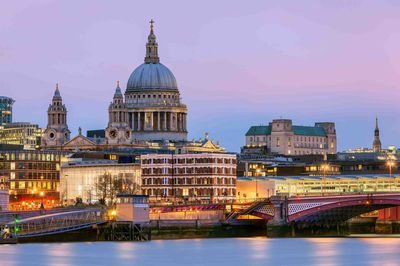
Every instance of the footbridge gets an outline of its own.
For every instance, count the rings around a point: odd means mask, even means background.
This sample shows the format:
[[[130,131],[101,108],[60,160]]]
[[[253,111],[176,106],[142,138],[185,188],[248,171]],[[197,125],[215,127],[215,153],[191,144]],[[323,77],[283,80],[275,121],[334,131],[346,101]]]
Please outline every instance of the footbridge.
[[[57,213],[42,215],[19,219],[17,215],[13,220],[4,224],[19,238],[34,237],[62,233],[87,228],[96,225],[104,223],[107,221],[106,211],[102,209],[85,209],[83,210],[79,210]]]
[[[377,210],[396,206],[400,206],[400,193],[378,193],[376,194],[336,195],[338,196],[328,195],[324,196],[298,197],[274,196],[268,199],[255,203],[246,209],[240,211],[236,216],[232,215],[229,219],[236,218],[241,214],[248,214],[256,216],[269,221],[269,223],[282,224],[293,222],[300,223],[316,223],[333,224],[343,222],[362,214]]]

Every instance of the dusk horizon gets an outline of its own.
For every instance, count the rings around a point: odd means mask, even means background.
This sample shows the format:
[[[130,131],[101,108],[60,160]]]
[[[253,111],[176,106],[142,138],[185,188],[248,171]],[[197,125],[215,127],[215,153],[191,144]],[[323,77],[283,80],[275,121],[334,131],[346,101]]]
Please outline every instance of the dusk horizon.
[[[332,122],[336,124],[338,150],[372,146],[376,115],[378,117],[383,148],[391,145],[400,146],[397,137],[400,112],[396,104],[399,97],[400,71],[400,34],[396,32],[400,22],[398,15],[400,5],[393,1],[372,2],[316,1],[312,4],[266,3],[259,1],[251,6],[228,2],[215,3],[210,10],[205,5],[181,3],[177,1],[159,2],[149,5],[127,1],[122,6],[104,2],[86,1],[77,7],[71,3],[52,1],[31,1],[30,4],[3,3],[0,12],[0,56],[1,94],[15,99],[13,121],[36,123],[46,128],[46,112],[57,83],[68,110],[68,125],[74,137],[78,132],[78,126],[84,130],[105,129],[108,119],[107,109],[119,80],[123,94],[130,74],[143,61],[150,19],[154,19],[161,63],[167,66],[175,75],[182,99],[188,107],[188,140],[203,138],[206,131],[211,139],[220,141],[227,151],[238,152],[245,143],[244,135],[251,126],[268,123],[277,118],[292,119],[295,125],[314,125],[314,122]],[[178,12],[163,12],[167,8]]]

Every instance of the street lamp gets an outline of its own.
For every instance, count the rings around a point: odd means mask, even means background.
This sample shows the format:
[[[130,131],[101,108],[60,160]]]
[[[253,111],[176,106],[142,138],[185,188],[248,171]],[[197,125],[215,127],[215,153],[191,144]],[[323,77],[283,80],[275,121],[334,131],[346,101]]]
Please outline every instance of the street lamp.
[[[329,165],[327,164],[323,164],[321,167],[323,171],[323,172],[324,188],[323,193],[326,193],[326,170],[330,169],[329,168]]]
[[[43,203],[44,192],[42,191],[41,190],[39,194],[41,199],[41,204],[40,209],[44,209],[44,201]]]
[[[392,181],[393,183],[392,174],[392,167],[395,166],[395,162],[391,160],[389,161],[386,162],[386,163],[389,168],[390,182],[390,190],[392,193]]]
[[[258,176],[260,176],[260,173],[261,171],[258,167],[256,170],[257,175],[256,173],[256,201],[258,198]]]

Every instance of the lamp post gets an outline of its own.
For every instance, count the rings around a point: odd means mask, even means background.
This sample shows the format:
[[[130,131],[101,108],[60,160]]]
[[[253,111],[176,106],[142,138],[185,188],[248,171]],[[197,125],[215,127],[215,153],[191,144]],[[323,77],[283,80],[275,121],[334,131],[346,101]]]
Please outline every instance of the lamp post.
[[[256,170],[257,175],[256,173],[256,181],[255,179],[256,183],[256,202],[258,199],[258,178],[260,175],[261,170],[258,168]]]
[[[392,192],[392,185],[393,181],[392,174],[392,167],[395,166],[395,162],[391,160],[389,161],[386,162],[386,163],[389,168],[390,182],[390,192]]]
[[[327,171],[329,166],[326,164],[324,164],[320,167],[322,167],[323,173],[323,180],[324,184],[323,187],[324,185],[323,194],[327,193],[326,192],[326,169]]]

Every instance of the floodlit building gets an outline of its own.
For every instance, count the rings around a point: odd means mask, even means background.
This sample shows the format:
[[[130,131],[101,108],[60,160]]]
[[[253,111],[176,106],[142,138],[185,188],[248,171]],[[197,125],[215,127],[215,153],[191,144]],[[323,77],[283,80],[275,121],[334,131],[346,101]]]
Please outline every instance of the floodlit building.
[[[248,177],[238,178],[236,199],[239,201],[252,201],[257,198],[267,198],[271,196],[279,194],[291,196],[304,195],[338,194],[349,193],[355,193],[400,192],[400,174],[370,174],[362,174],[360,175],[343,175],[297,176],[263,177]]]
[[[141,156],[142,178],[142,189],[144,194],[149,196],[151,202],[169,202],[173,203],[194,202],[202,203],[217,202],[230,202],[234,200],[236,189],[236,155],[224,153],[200,153],[196,154],[150,154]]]
[[[187,106],[181,101],[181,97],[175,77],[171,70],[161,63],[158,51],[158,45],[153,27],[153,21],[151,21],[150,31],[146,47],[146,52],[143,64],[139,65],[131,74],[128,80],[124,96],[118,82],[113,99],[109,106],[109,122],[106,131],[106,138],[108,143],[113,144],[128,144],[134,141],[142,140],[147,141],[158,141],[162,140],[177,141],[187,141]]]
[[[110,201],[115,199],[117,193],[127,193],[136,194],[140,193],[141,177],[140,163],[136,162],[130,163],[120,163],[115,160],[94,160],[70,159],[61,166],[60,195],[61,199],[64,204],[72,204],[81,201],[84,203],[95,203],[102,199]]]
[[[8,211],[9,209],[9,193],[8,189],[1,189],[0,187],[0,212],[3,211]]]
[[[335,124],[331,122],[321,122],[315,123],[315,126],[302,126],[292,125],[292,120],[288,119],[274,119],[269,125],[251,126],[247,132],[245,137],[246,145],[242,149],[250,149],[263,147],[264,152],[273,154],[292,155],[326,154],[335,154],[337,147]]]
[[[10,207],[13,209],[34,209],[39,208],[42,203],[47,207],[54,206],[59,201],[59,196],[60,164],[66,154],[59,151],[18,150],[0,150],[0,186],[4,188],[9,188],[10,200]]]
[[[41,138],[43,134],[43,130],[36,124],[32,124],[27,122],[17,122],[15,123],[9,123],[0,128],[0,143],[4,144],[8,144],[23,145],[24,149],[34,150],[39,147],[41,142]]]

